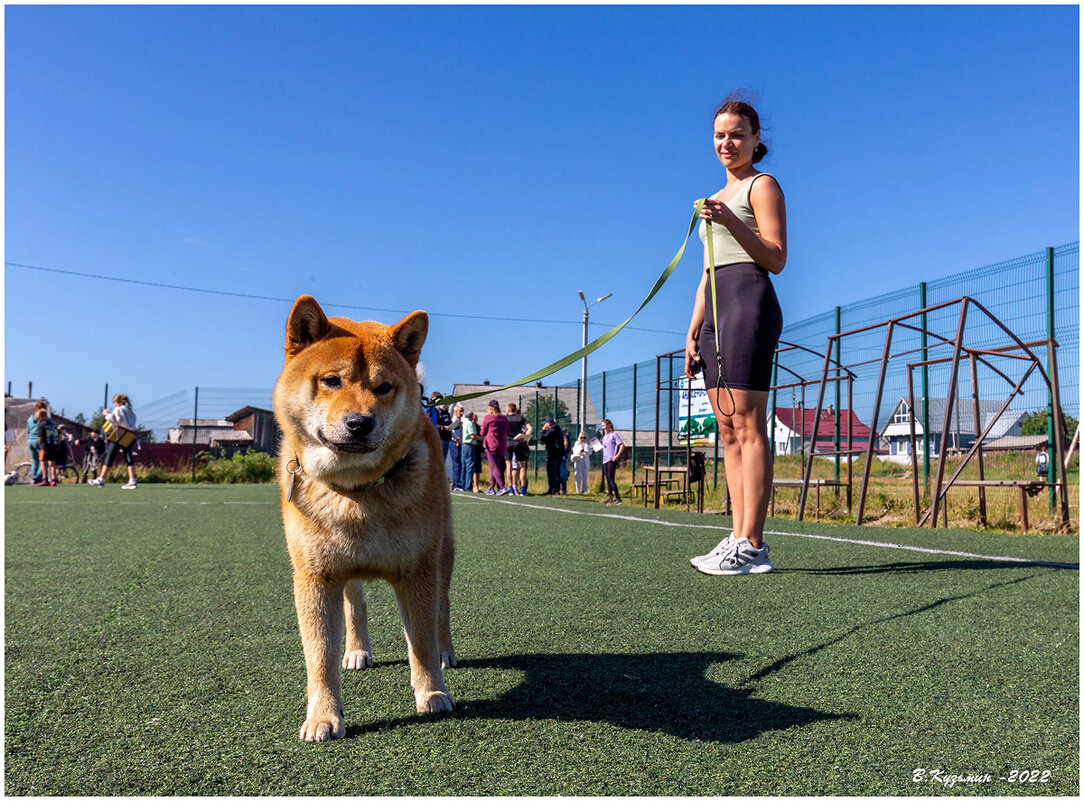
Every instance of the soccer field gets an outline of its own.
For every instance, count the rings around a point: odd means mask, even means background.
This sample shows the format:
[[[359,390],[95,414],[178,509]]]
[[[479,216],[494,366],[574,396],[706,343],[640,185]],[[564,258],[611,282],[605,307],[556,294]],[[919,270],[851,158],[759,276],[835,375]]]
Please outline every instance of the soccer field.
[[[343,676],[347,738],[316,746],[297,739],[305,710],[305,674],[275,487],[142,485],[135,492],[79,486],[6,488],[5,789],[8,794],[353,795],[1077,795],[1079,791],[1079,585],[1077,537],[1024,537],[961,531],[857,528],[768,520],[775,572],[763,576],[709,577],[690,569],[688,557],[705,552],[726,534],[727,518],[575,499],[454,497],[457,558],[451,593],[452,627],[460,667],[444,673],[457,710],[429,720],[415,714],[397,605],[390,587],[374,583],[368,593],[375,668]]]

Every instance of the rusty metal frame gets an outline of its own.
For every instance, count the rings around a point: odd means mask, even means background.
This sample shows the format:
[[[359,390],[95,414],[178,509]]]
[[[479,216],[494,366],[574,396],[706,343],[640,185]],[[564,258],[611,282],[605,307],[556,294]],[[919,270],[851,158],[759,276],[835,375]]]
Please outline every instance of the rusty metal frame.
[[[980,476],[984,470],[981,452],[982,442],[1031,374],[1037,369],[1052,395],[1054,407],[1054,462],[1058,471],[1057,481],[1049,483],[1059,492],[1061,510],[1060,526],[1069,529],[1068,485],[1064,462],[1064,416],[1061,408],[1056,359],[1056,340],[1049,339],[1025,343],[978,301],[968,295],[879,322],[828,337],[812,435],[815,443],[831,365],[831,353],[838,340],[885,327],[885,338],[870,429],[870,440],[860,490],[856,523],[862,524],[875,443],[879,435],[879,415],[889,360],[943,346],[952,346],[952,357],[929,359],[908,364],[908,389],[911,412],[910,438],[917,525],[934,524],[950,489],[971,459],[978,453]],[[976,408],[975,423],[979,427],[977,367],[981,363],[1012,383],[1005,374],[990,363],[990,356],[1025,359],[1030,365],[1024,377],[1014,385],[1009,397],[984,430],[977,430],[977,437],[958,468],[946,484],[944,476],[948,452],[948,432],[957,398],[960,362],[967,357],[971,370],[973,402]],[[935,490],[930,508],[921,515],[917,481],[917,466],[915,452],[913,368],[936,363],[951,365]],[[972,307],[998,326],[1012,344],[996,348],[969,348],[964,345],[968,312]],[[929,312],[959,306],[959,314],[955,336],[951,339],[929,330],[925,321],[917,326],[908,321],[918,318],[924,321]],[[926,347],[892,354],[892,336],[898,328],[923,333],[940,341]],[[811,474],[812,461],[806,467],[799,504],[798,519],[803,519]],[[1031,349],[1046,346],[1049,372]],[[980,485],[980,512],[985,513],[985,492]],[[874,363],[878,360],[870,360],[849,366]]]
[[[848,513],[853,509],[853,460],[856,455],[865,451],[853,448],[853,388],[857,375],[847,366],[830,357],[828,369],[838,374],[826,378],[831,382],[847,381],[847,409],[848,413],[846,447],[841,449],[820,452],[816,451],[815,424],[808,460],[811,466],[814,456],[846,456],[847,466],[847,480],[836,485],[837,495],[839,486],[845,487]],[[807,379],[795,371],[780,363],[780,355],[795,350],[804,351],[814,356],[821,356],[818,352],[800,344],[779,340],[774,359],[775,366],[798,380],[788,383],[776,384],[771,387],[770,392],[775,393],[782,389],[801,388],[801,410],[806,410],[805,391],[807,387],[820,384],[821,379]],[[807,458],[805,447],[804,413],[802,419],[802,429],[798,432],[801,442],[799,449],[802,473],[806,473]],[[771,499],[771,513],[774,517],[774,490]],[[773,417],[779,407],[773,402]],[[807,479],[803,479],[803,489],[807,484]],[[842,410],[838,409],[834,412],[839,415]],[[773,462],[776,455],[772,453]]]

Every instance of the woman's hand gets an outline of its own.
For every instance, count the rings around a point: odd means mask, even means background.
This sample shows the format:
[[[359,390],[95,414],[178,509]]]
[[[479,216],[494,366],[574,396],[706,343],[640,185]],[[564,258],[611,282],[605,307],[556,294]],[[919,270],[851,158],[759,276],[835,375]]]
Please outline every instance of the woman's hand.
[[[691,382],[695,377],[691,371],[692,363],[699,358],[699,347],[698,343],[695,339],[689,338],[686,345],[684,363],[684,374]]]
[[[699,214],[699,218],[705,220],[718,224],[726,225],[728,221],[736,218],[732,210],[722,201],[707,198]]]

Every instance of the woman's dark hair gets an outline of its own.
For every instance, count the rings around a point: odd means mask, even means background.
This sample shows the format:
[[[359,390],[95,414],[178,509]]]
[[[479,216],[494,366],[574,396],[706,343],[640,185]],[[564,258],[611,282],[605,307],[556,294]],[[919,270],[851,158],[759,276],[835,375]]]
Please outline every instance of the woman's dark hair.
[[[723,114],[734,114],[742,117],[749,121],[753,135],[761,133],[761,126],[759,116],[754,107],[735,94],[731,94],[717,107],[713,116],[713,121]],[[758,162],[768,154],[769,150],[762,138],[754,150],[752,160],[754,164]]]

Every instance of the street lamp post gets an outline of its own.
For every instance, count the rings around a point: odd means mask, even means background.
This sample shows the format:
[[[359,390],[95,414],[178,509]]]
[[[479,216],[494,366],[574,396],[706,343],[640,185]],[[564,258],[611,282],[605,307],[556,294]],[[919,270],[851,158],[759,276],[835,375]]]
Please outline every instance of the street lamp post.
[[[587,402],[587,357],[585,353],[581,360],[581,390],[579,427],[581,432],[585,429]],[[583,347],[587,347],[588,341],[589,307],[610,298],[613,293],[608,293],[589,304],[586,300],[583,291],[579,289],[578,293],[584,305],[583,320],[583,332],[582,337]]]

